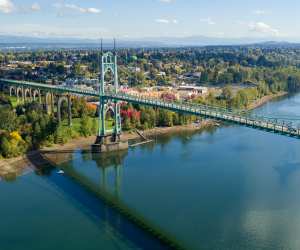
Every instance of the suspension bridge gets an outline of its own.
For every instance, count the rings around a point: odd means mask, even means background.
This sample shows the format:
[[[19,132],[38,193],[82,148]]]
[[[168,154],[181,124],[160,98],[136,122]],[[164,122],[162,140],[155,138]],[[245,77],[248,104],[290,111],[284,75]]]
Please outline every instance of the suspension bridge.
[[[141,95],[133,95],[115,91],[106,91],[104,95],[101,95],[101,99],[106,103],[111,101],[116,102],[125,102],[170,110],[171,111],[178,112],[183,114],[192,115],[213,119],[221,121],[225,121],[237,124],[267,131],[300,138],[300,130],[297,126],[290,124],[290,117],[285,121],[277,121],[279,119],[260,116],[252,116],[244,112],[234,111],[223,108],[204,105],[193,104],[193,103],[169,101],[145,97]],[[29,82],[4,79],[0,79],[0,83],[3,87],[3,91],[7,85],[10,94],[16,93],[17,97],[25,100],[41,100],[41,94],[46,96],[49,94],[58,96],[58,101],[61,97],[76,96],[99,97],[99,91],[84,90],[72,87],[58,86],[40,83]],[[53,105],[48,103],[47,102],[46,106]],[[34,92],[39,96],[35,96]],[[46,97],[46,102],[48,101]]]
[[[29,101],[36,101],[45,105],[46,112],[53,112],[56,102],[58,121],[61,122],[61,108],[62,102],[66,101],[68,105],[68,117],[69,125],[72,126],[72,115],[71,110],[73,97],[93,97],[99,99],[99,128],[96,143],[98,145],[109,144],[109,142],[120,143],[121,126],[120,104],[124,102],[164,109],[179,113],[228,122],[266,131],[293,137],[300,138],[300,127],[291,122],[292,118],[285,117],[284,119],[273,118],[261,116],[254,116],[244,111],[223,108],[205,105],[196,104],[188,102],[170,101],[152,98],[141,95],[135,95],[122,92],[119,87],[118,78],[117,51],[104,53],[101,49],[100,64],[100,83],[96,90],[88,90],[65,86],[7,79],[0,79],[0,90],[5,91],[11,95],[16,95],[18,100]],[[114,115],[114,123],[113,130],[107,130],[105,123],[105,116],[108,111],[112,111]],[[114,75],[113,86],[106,86],[105,75],[109,71]]]

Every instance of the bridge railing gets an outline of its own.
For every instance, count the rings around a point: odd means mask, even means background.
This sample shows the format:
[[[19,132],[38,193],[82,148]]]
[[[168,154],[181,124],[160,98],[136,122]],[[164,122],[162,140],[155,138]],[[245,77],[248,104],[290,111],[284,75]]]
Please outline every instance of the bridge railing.
[[[175,111],[198,115],[203,115],[208,117],[230,121],[237,123],[241,123],[245,125],[250,125],[268,129],[272,128],[276,131],[281,132],[288,133],[292,135],[299,135],[300,127],[284,120],[262,116],[254,115],[243,110],[234,110],[221,107],[217,107],[208,105],[204,105],[188,102],[177,101],[162,99],[147,97],[137,94],[135,95],[122,92],[111,91],[106,93],[105,97],[109,99],[115,99],[149,105],[157,107],[166,108]],[[0,83],[17,86],[25,86],[29,88],[35,88],[33,87],[60,93],[71,93],[77,95],[85,95],[99,97],[99,91],[85,90],[72,87],[51,85],[38,83],[19,81],[14,80],[0,79]]]
[[[48,91],[50,91],[58,93],[70,93],[80,95],[99,96],[98,92],[97,91],[87,90],[71,87],[59,85],[54,85],[39,83],[32,82],[20,81],[14,80],[0,79],[0,84],[2,81],[2,83],[15,86],[18,86],[30,88],[36,88]]]
[[[299,128],[292,124],[287,122],[274,119],[270,119],[267,117],[255,115],[251,115],[247,112],[238,111],[238,112],[229,109],[210,106],[208,105],[201,105],[194,103],[188,102],[172,101],[154,98],[144,96],[136,94],[129,94],[120,92],[118,93],[108,93],[108,97],[120,99],[126,101],[134,101],[141,104],[151,104],[154,106],[172,109],[173,110],[188,112],[191,114],[200,115],[206,115],[213,118],[221,119],[231,121],[238,123],[255,126],[267,129],[271,129],[275,130],[279,132],[284,132],[289,133],[295,135],[299,135],[300,131]]]

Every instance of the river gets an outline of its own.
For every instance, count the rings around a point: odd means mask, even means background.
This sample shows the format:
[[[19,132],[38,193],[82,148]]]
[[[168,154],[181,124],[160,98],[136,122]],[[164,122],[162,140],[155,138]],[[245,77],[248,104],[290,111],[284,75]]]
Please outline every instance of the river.
[[[300,180],[300,140],[236,125],[230,125],[199,133],[183,133],[158,137],[157,142],[129,149],[128,152],[115,154],[104,157],[79,150],[72,153],[69,161],[47,171],[33,171],[10,182],[0,181],[0,211],[1,215],[0,232],[0,242],[2,250],[41,249],[87,250],[92,249],[168,249],[164,245],[106,204],[86,186],[86,181],[95,189],[107,193],[123,206],[127,207],[131,212],[139,214],[153,225],[177,239],[182,245],[189,249],[300,249],[300,198],[299,194]],[[300,116],[300,94],[290,97],[271,102],[253,112],[259,115],[273,116],[277,115]],[[77,178],[70,178],[67,173],[76,173]],[[58,169],[63,169],[66,174],[59,174]]]

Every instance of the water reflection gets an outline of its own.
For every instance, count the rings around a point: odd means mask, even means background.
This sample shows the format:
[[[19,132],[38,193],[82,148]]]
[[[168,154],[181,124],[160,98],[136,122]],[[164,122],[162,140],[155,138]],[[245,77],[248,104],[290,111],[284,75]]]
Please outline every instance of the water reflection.
[[[287,162],[285,163],[280,165],[274,166],[274,170],[276,170],[280,178],[280,182],[282,185],[286,185],[288,182],[289,178],[293,176],[296,172],[300,171],[300,162]]]
[[[205,130],[201,133],[185,132],[174,135],[166,135],[156,138],[156,142],[147,144],[118,153],[101,155],[79,150],[64,156],[53,155],[62,162],[58,167],[65,170],[66,176],[56,174],[57,170],[51,169],[40,170],[39,174],[47,174],[46,178],[57,185],[71,199],[82,205],[85,212],[89,214],[91,220],[101,217],[105,222],[107,232],[113,227],[140,248],[160,249],[139,239],[143,233],[128,227],[128,221],[110,207],[120,207],[125,210],[134,211],[161,228],[174,235],[192,249],[300,249],[299,237],[300,227],[300,200],[299,196],[300,170],[299,140],[240,126],[230,126]],[[285,108],[290,106],[288,100],[280,102]],[[105,207],[99,206],[99,202],[103,202]],[[277,102],[273,108],[277,111]]]
[[[119,204],[120,190],[122,174],[122,163],[127,154],[126,151],[111,155],[107,154],[105,155],[95,154],[89,151],[79,151],[74,152],[64,152],[65,156],[62,158],[60,155],[59,160],[67,159],[71,159],[71,161],[61,163],[58,168],[54,166],[52,156],[53,152],[47,152],[47,156],[41,155],[40,157],[44,159],[45,164],[41,165],[41,159],[39,159],[39,166],[36,170],[36,174],[42,177],[54,187],[60,191],[60,195],[66,199],[80,207],[80,210],[93,222],[101,221],[103,223],[97,225],[104,229],[109,235],[112,231],[116,231],[124,237],[124,242],[129,241],[132,246],[130,249],[144,249],[148,250],[157,249],[169,249],[169,247],[146,232],[133,223],[125,216],[119,212],[115,205],[123,206],[122,209],[127,209],[124,205]],[[86,164],[95,166],[93,174],[94,178],[90,178],[77,168],[75,162],[80,162],[80,170],[85,170]],[[108,180],[109,174],[114,171],[114,192],[110,193],[111,186]],[[66,174],[59,174],[57,169],[63,169]],[[31,160],[36,164],[37,158]]]
[[[85,153],[85,157],[89,158],[96,163],[97,167],[101,170],[101,187],[104,191],[108,191],[110,189],[106,186],[108,185],[108,181],[107,180],[108,176],[107,175],[109,171],[113,170],[114,174],[114,192],[116,199],[120,198],[121,179],[122,177],[122,168],[123,162],[128,153],[127,151],[122,151],[112,154],[97,154],[90,152],[89,154]]]

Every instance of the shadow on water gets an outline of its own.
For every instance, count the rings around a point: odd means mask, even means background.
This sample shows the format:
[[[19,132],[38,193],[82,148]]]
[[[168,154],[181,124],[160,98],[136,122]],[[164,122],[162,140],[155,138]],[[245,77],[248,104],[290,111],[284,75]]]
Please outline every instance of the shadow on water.
[[[116,185],[117,192],[114,194],[107,192],[105,186],[101,185],[97,185],[89,180],[89,178],[79,173],[73,168],[71,164],[63,164],[59,166],[64,170],[65,174],[58,174],[57,169],[52,161],[40,154],[29,158],[31,162],[34,166],[39,166],[36,170],[36,174],[45,177],[50,183],[58,188],[70,199],[83,208],[82,210],[92,221],[99,220],[103,220],[107,226],[107,229],[112,228],[138,247],[140,249],[152,250],[153,249],[185,249],[174,237],[167,234],[148,221],[120,201],[118,189],[119,187],[118,180],[120,176],[117,178]],[[89,151],[85,151],[82,155],[83,161],[94,161],[99,169],[99,171],[105,172],[107,168],[114,166],[117,173],[121,166],[127,154],[127,151],[116,153],[118,154],[104,154],[106,155],[95,154]],[[60,153],[68,160],[72,159],[73,151],[68,153]],[[46,153],[53,154],[57,157],[56,151]]]
[[[280,165],[275,166],[273,167],[276,172],[277,172],[279,176],[280,182],[282,185],[286,185],[287,184],[290,177],[294,175],[294,173],[300,171],[300,162],[287,162],[287,163]]]
[[[211,135],[215,133],[218,128],[217,126],[209,126],[202,129],[187,131],[189,130],[184,130],[180,132],[177,131],[157,136],[153,136],[149,138],[152,139],[163,148],[167,146],[172,140],[179,140],[180,142],[183,146],[187,145],[192,142],[191,138],[197,135],[204,133]],[[152,145],[149,148],[153,149],[156,145],[153,143],[148,145]]]

